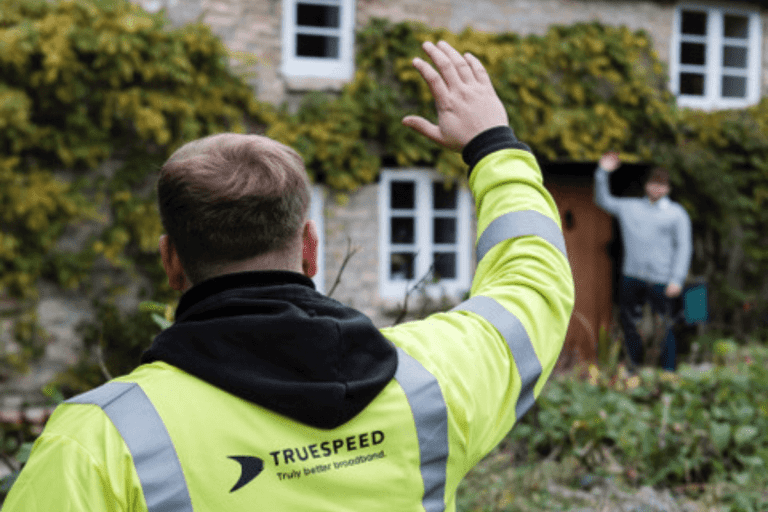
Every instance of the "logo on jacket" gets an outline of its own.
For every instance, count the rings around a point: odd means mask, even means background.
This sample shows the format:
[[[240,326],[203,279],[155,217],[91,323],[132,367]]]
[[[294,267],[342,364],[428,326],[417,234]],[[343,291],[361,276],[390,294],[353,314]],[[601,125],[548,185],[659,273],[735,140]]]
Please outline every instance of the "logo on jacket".
[[[241,476],[230,492],[233,492],[241,488],[250,482],[262,472],[264,468],[263,460],[254,456],[229,456],[229,458],[238,462],[241,466]]]

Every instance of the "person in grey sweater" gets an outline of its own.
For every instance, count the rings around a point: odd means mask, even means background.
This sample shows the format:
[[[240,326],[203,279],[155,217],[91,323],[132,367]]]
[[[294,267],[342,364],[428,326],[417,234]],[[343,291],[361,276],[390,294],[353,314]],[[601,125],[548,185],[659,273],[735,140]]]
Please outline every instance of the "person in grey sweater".
[[[637,323],[641,317],[644,304],[650,301],[652,311],[664,316],[666,328],[660,363],[663,369],[674,372],[676,366],[676,343],[672,327],[672,300],[680,295],[689,269],[692,251],[691,223],[688,214],[681,205],[668,199],[670,188],[668,171],[660,166],[651,170],[645,182],[645,198],[621,198],[611,195],[609,187],[609,174],[621,166],[617,152],[609,152],[602,156],[595,172],[595,201],[598,206],[618,218],[624,251],[624,260],[619,292],[620,320],[630,361],[634,369],[643,362],[643,345],[637,329]]]

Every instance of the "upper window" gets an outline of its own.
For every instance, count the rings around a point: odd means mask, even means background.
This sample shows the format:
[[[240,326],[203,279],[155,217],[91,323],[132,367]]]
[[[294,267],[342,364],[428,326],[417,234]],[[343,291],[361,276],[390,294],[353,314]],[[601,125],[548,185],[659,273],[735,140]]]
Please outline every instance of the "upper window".
[[[676,11],[670,63],[672,92],[676,94],[680,106],[708,109],[739,108],[759,102],[760,94],[760,56],[761,34],[759,12],[742,10],[708,7],[697,5],[681,5]]]
[[[283,0],[283,57],[282,70],[285,75],[297,77],[322,77],[336,79],[351,79],[353,72],[354,0]]]
[[[469,289],[471,282],[471,250],[472,244],[470,232],[471,200],[468,190],[457,186],[448,189],[439,175],[430,171],[402,171],[386,170],[381,173],[379,192],[379,234],[380,238],[379,271],[380,293],[382,297],[403,299],[408,290],[424,279],[426,292],[435,297],[445,294],[458,297]]]

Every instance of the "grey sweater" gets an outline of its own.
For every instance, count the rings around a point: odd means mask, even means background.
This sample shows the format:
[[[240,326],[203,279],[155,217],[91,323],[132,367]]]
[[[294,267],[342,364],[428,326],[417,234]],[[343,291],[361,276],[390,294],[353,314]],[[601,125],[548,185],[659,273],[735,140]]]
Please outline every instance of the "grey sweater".
[[[632,277],[656,284],[667,284],[674,283],[682,286],[688,273],[692,253],[691,226],[689,216],[682,206],[665,197],[652,204],[647,197],[639,198],[618,198],[611,195],[608,182],[609,173],[599,167],[595,170],[595,202],[601,208],[618,219],[624,248],[623,274]]]

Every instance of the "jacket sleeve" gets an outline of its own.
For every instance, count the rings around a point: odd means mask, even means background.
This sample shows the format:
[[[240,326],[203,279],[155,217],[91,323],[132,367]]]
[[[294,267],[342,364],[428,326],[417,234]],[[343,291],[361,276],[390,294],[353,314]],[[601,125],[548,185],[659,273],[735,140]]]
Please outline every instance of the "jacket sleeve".
[[[95,406],[71,405],[65,404],[58,407],[49,420],[42,435],[35,442],[30,457],[10,491],[2,507],[3,512],[147,512],[146,506],[130,455],[125,449],[121,438],[102,411]],[[104,461],[110,461],[109,472],[104,465]]]
[[[613,196],[610,192],[609,181],[609,173],[598,166],[595,171],[594,177],[595,181],[595,203],[606,212],[614,215],[618,215],[622,199]]]
[[[493,129],[492,138],[486,131],[470,143],[464,157],[473,166],[469,181],[475,200],[477,216],[477,266],[468,300],[448,312],[435,314],[425,319],[382,330],[384,334],[409,356],[416,360],[437,379],[448,411],[448,427],[452,455],[463,454],[467,471],[494,447],[533,403],[551,372],[561,351],[574,302],[574,287],[556,205],[543,185],[542,175],[535,159],[526,146],[518,142],[509,128]],[[501,145],[497,139],[503,135],[507,142]]]

